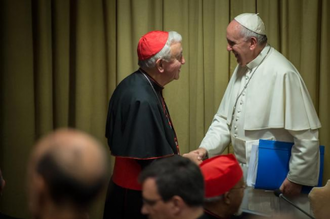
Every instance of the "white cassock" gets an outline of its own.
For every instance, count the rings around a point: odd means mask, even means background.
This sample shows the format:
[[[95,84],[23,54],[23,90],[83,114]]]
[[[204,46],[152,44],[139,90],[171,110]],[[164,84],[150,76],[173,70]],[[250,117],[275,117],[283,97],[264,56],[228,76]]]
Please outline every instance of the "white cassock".
[[[221,154],[231,141],[236,157],[240,163],[246,164],[249,157],[250,148],[246,148],[247,142],[262,139],[270,139],[279,141],[294,142],[292,149],[292,154],[289,165],[288,179],[293,182],[304,185],[308,185],[312,186],[317,184],[319,168],[319,152],[318,129],[321,125],[306,86],[296,68],[281,54],[273,48],[267,45],[257,57],[245,67],[237,66],[232,76],[218,110],[214,117],[210,127],[200,146],[207,149],[209,157]]]

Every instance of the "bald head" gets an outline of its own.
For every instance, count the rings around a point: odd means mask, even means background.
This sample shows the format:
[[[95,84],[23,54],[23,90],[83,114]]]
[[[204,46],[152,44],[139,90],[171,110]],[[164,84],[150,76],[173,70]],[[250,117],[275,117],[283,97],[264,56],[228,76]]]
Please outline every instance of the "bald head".
[[[92,137],[82,132],[71,129],[61,129],[50,134],[41,139],[36,145],[31,155],[29,166],[29,180],[30,201],[34,205],[38,204],[37,198],[42,194],[47,197],[56,205],[67,204],[75,206],[79,208],[87,206],[105,185],[107,169],[106,158],[104,148]]]

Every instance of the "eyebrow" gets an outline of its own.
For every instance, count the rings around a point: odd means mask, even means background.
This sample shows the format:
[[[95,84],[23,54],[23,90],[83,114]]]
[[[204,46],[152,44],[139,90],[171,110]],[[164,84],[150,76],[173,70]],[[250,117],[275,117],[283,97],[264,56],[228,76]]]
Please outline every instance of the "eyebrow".
[[[153,206],[151,205],[155,205],[158,201],[162,200],[162,198],[159,198],[154,200],[148,199],[142,196],[142,201],[147,204]]]
[[[227,38],[227,42],[232,44],[236,44],[236,42],[231,40]]]

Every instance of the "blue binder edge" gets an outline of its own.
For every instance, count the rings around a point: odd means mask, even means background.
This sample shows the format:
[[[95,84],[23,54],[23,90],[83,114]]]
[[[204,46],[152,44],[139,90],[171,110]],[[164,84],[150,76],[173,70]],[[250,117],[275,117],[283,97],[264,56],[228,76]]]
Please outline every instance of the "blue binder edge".
[[[289,170],[289,162],[291,155],[291,149],[294,143],[269,140],[259,140],[258,168],[255,186],[256,189],[261,189],[274,190],[279,188],[286,177]],[[318,186],[322,186],[323,172],[324,159],[324,155],[325,147],[321,145],[320,148],[320,173],[319,175]],[[303,193],[307,193],[314,187],[310,186],[304,186],[302,190]]]

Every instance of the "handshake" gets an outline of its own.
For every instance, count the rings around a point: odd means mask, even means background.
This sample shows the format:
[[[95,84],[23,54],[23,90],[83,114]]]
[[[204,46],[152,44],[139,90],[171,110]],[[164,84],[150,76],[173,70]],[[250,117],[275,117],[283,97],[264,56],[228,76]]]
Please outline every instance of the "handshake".
[[[199,148],[197,149],[192,151],[188,153],[183,154],[183,158],[184,157],[188,158],[198,165],[202,163],[202,161],[208,158],[208,154],[206,149],[204,148]]]

